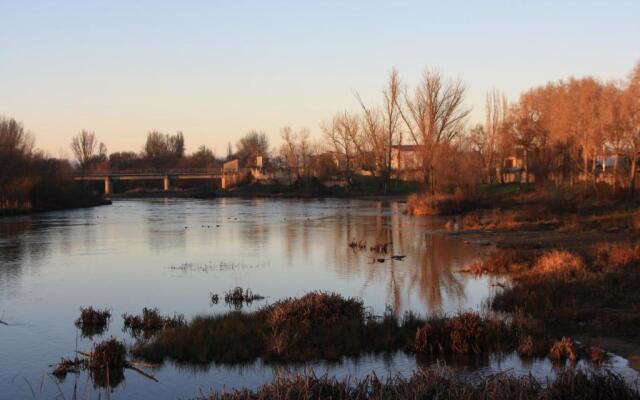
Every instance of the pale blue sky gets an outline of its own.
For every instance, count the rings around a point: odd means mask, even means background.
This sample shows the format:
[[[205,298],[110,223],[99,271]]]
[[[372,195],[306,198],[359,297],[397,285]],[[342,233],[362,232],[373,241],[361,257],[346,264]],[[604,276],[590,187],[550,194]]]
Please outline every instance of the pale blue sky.
[[[167,132],[184,131],[189,152],[204,144],[224,155],[227,144],[251,129],[264,129],[277,145],[280,126],[308,127],[320,137],[319,123],[341,109],[356,109],[353,92],[358,90],[366,101],[378,101],[389,69],[397,66],[405,82],[414,85],[424,67],[437,67],[447,76],[461,77],[469,87],[468,105],[474,109],[471,122],[483,120],[485,92],[494,87],[515,99],[523,89],[555,79],[591,74],[603,79],[624,78],[640,58],[640,1],[408,1],[169,1],[0,1],[0,114],[21,120],[36,137],[37,145],[54,155],[69,154],[69,138],[83,128],[94,130],[110,150],[140,150],[148,130],[156,129]]]

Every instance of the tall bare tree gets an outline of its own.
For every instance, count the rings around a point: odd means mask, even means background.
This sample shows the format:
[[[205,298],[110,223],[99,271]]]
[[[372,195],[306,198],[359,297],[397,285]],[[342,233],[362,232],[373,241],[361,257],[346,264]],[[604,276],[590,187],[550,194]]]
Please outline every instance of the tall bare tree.
[[[106,146],[102,143],[98,144],[98,142],[95,133],[87,130],[82,130],[79,134],[72,138],[71,148],[83,171],[87,170],[94,159],[95,156],[98,155],[106,157]]]
[[[343,174],[346,181],[349,185],[353,183],[353,173],[355,168],[355,164],[360,130],[360,122],[357,115],[345,111],[335,114],[330,122],[321,124],[321,128],[325,134],[328,141],[334,152],[335,160]]]
[[[424,182],[432,194],[435,192],[437,175],[435,162],[438,158],[438,152],[441,146],[450,144],[452,140],[462,133],[465,120],[470,111],[464,104],[466,93],[466,87],[460,79],[454,79],[445,80],[437,70],[425,70],[421,81],[410,96],[407,92],[404,97],[403,107],[399,107],[399,112],[407,128],[413,142],[421,147]]]
[[[509,151],[507,142],[504,135],[504,125],[508,108],[508,103],[505,95],[494,89],[486,94],[485,114],[485,124],[483,132],[486,136],[484,140],[485,145],[483,158],[487,171],[489,183],[495,183],[498,170],[502,167],[503,161]]]
[[[629,82],[623,94],[623,108],[624,118],[626,122],[626,139],[630,162],[629,181],[629,192],[635,193],[639,157],[640,153],[640,64],[638,62],[630,76]]]
[[[399,138],[400,115],[399,110],[400,80],[398,71],[394,68],[390,73],[387,85],[383,90],[383,102],[382,109],[367,106],[357,92],[356,97],[362,110],[362,140],[358,141],[359,147],[358,151],[363,159],[363,166],[375,175],[381,176],[383,180],[384,192],[388,191],[391,174],[393,145],[400,142]]]

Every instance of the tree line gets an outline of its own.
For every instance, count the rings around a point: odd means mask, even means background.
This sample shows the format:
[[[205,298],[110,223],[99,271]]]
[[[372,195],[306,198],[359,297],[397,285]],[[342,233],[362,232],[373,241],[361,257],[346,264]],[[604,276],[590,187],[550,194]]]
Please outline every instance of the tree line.
[[[266,132],[251,131],[238,140],[234,150],[230,142],[225,157],[217,157],[211,149],[201,145],[194,153],[186,154],[184,133],[169,134],[156,131],[149,132],[140,152],[115,152],[110,154],[94,132],[83,130],[72,138],[70,146],[76,162],[52,158],[35,149],[33,137],[14,119],[0,119],[0,200],[5,204],[29,198],[29,194],[44,175],[58,179],[78,171],[188,168],[219,168],[225,160],[239,159],[243,165],[250,165],[261,155],[266,169],[286,172],[291,183],[315,178],[338,177],[352,185],[355,177],[364,174],[373,176],[385,192],[397,174],[393,167],[395,149],[402,145],[411,145],[425,190],[430,193],[449,192],[485,184],[504,183],[514,166],[509,160],[518,159],[522,180],[572,186],[578,184],[595,185],[604,179],[615,188],[635,189],[637,185],[637,167],[640,154],[640,62],[626,78],[614,81],[602,81],[593,77],[569,78],[529,89],[512,102],[495,89],[486,95],[485,122],[473,125],[468,124],[470,108],[466,106],[467,87],[462,80],[447,78],[437,70],[425,69],[418,83],[411,87],[403,82],[397,69],[390,71],[378,104],[369,104],[355,93],[357,108],[340,110],[320,124],[322,137],[313,139],[309,130],[283,127],[280,133],[282,143],[278,149],[272,150]]]

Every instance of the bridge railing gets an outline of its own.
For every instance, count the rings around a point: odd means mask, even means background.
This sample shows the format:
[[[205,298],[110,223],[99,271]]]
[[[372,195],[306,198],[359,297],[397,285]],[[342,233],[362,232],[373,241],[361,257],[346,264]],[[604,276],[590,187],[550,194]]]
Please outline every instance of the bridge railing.
[[[129,169],[107,170],[98,170],[76,173],[75,176],[80,177],[116,176],[121,175],[135,175],[139,176],[152,175],[176,175],[199,174],[219,174],[223,173],[222,168],[194,168],[172,169],[155,169],[152,168],[148,169]]]

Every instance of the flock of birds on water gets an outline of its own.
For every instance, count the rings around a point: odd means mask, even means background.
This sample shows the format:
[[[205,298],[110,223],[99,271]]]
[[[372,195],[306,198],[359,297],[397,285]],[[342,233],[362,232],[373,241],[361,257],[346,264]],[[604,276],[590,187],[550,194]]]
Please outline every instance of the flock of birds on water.
[[[385,243],[378,243],[373,246],[367,247],[367,241],[353,239],[349,242],[348,247],[355,251],[364,251],[368,250],[378,256],[378,257],[374,256],[373,259],[372,264],[376,262],[380,263],[384,263],[387,259],[378,255],[387,255],[389,251],[390,246],[393,244],[389,242]],[[390,255],[389,260],[402,261],[406,258],[406,255]],[[201,228],[205,228],[210,229],[212,225],[201,225]],[[228,217],[229,220],[237,221],[239,219],[236,217]],[[184,226],[184,229],[187,230],[189,226]],[[220,227],[220,224],[216,224],[215,227]],[[287,220],[286,218],[283,218],[283,222]],[[305,219],[309,221],[310,217]]]
[[[378,243],[372,246],[367,247],[367,242],[363,240],[352,239],[348,246],[354,251],[366,251],[368,250],[376,255],[387,255],[389,251],[390,246],[392,246],[392,243]],[[390,258],[392,260],[399,261],[403,261],[406,255],[391,255]],[[379,263],[384,263],[387,259],[383,257],[378,257],[374,256],[372,263],[378,262]]]

